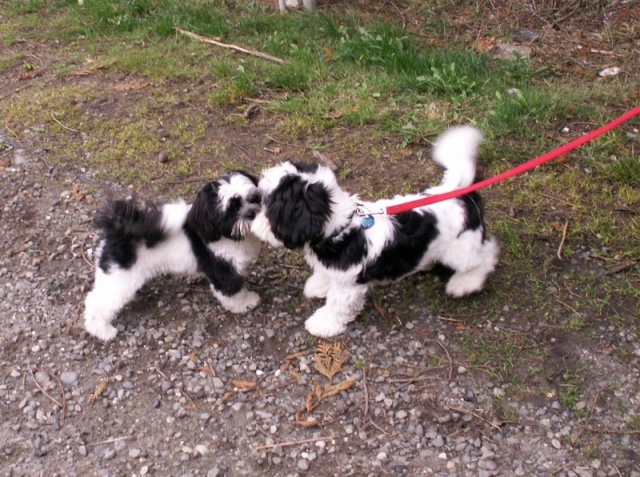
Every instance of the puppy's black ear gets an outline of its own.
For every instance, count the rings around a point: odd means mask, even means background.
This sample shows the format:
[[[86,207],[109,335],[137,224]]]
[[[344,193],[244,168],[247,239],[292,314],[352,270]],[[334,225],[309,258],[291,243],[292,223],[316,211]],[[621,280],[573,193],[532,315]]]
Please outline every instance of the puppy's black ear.
[[[221,237],[221,232],[219,228],[221,213],[219,207],[218,186],[216,182],[211,182],[205,186],[198,194],[187,216],[187,226],[192,230],[196,231],[201,238],[207,243],[218,241]]]
[[[266,209],[266,215],[275,237],[282,242],[289,249],[299,248],[312,239],[321,235],[323,231],[324,225],[330,215],[331,205],[329,194],[322,184],[314,183],[310,184],[298,176],[290,175],[283,178],[275,190],[270,194]]]

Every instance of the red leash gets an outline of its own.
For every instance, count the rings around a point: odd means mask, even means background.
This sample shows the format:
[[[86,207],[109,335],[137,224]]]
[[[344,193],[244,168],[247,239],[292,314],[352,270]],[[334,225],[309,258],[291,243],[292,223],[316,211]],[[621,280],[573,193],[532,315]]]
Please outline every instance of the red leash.
[[[636,107],[610,122],[599,128],[536,158],[488,179],[475,183],[470,186],[444,193],[426,197],[419,199],[383,208],[382,213],[388,215],[392,215],[397,214],[428,205],[461,196],[531,170],[540,165],[569,152],[615,128],[621,124],[640,114],[640,105]]]

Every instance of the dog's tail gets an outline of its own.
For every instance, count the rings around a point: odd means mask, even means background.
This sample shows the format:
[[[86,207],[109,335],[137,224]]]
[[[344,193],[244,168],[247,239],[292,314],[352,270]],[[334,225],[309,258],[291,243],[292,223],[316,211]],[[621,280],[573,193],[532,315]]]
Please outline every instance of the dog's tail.
[[[441,184],[426,191],[430,194],[442,193],[469,186],[474,183],[475,179],[477,151],[483,137],[479,130],[471,126],[459,126],[450,129],[444,133],[436,140],[432,154],[433,160],[445,168],[445,173]]]
[[[117,200],[109,202],[106,206],[96,214],[95,225],[103,230],[107,240],[137,239],[143,241],[149,246],[161,240],[169,231],[163,222],[163,213],[154,206],[150,206],[143,208],[137,205],[134,199],[128,200]]]

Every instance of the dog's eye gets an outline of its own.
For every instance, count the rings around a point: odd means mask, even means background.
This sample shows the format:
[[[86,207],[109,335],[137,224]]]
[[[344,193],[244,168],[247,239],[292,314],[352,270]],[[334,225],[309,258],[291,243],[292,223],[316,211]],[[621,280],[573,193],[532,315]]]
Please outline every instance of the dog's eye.
[[[247,197],[247,202],[251,204],[259,204],[261,201],[261,195],[258,193],[254,193],[256,194],[252,194]]]
[[[228,210],[234,212],[239,210],[242,206],[242,201],[240,197],[234,196],[229,202],[228,206]]]

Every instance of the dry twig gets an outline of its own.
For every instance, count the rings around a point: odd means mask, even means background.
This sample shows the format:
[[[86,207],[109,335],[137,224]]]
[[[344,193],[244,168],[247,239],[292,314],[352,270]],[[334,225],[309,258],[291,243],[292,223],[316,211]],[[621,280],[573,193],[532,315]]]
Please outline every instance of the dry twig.
[[[562,238],[557,251],[557,255],[558,259],[562,260],[562,253],[566,239],[568,230],[569,222],[568,218],[565,222],[563,230]]]
[[[40,385],[37,381],[33,372],[30,365],[28,365],[28,368],[32,378],[35,384],[40,391],[48,398],[62,409],[63,408],[63,404],[54,398],[45,391]]]
[[[365,418],[368,416],[369,412],[369,397],[367,383],[367,366],[363,366],[363,384],[364,388],[365,400],[364,410],[363,414]]]
[[[299,445],[316,442],[324,440],[331,440],[336,438],[340,436],[335,435],[327,436],[296,441],[283,442],[275,444],[265,445],[257,447],[256,450],[260,450],[271,449],[276,446],[287,447]]]
[[[499,426],[493,423],[474,412],[463,408],[460,408],[449,406],[449,409],[453,411],[458,412],[465,414],[469,414],[485,422],[496,429],[502,434],[502,431]]]
[[[244,48],[236,45],[223,43],[217,40],[201,36],[183,29],[176,27],[176,31],[193,39],[224,48],[230,49],[265,59],[281,64],[288,64],[289,62],[280,58],[255,50]]]

